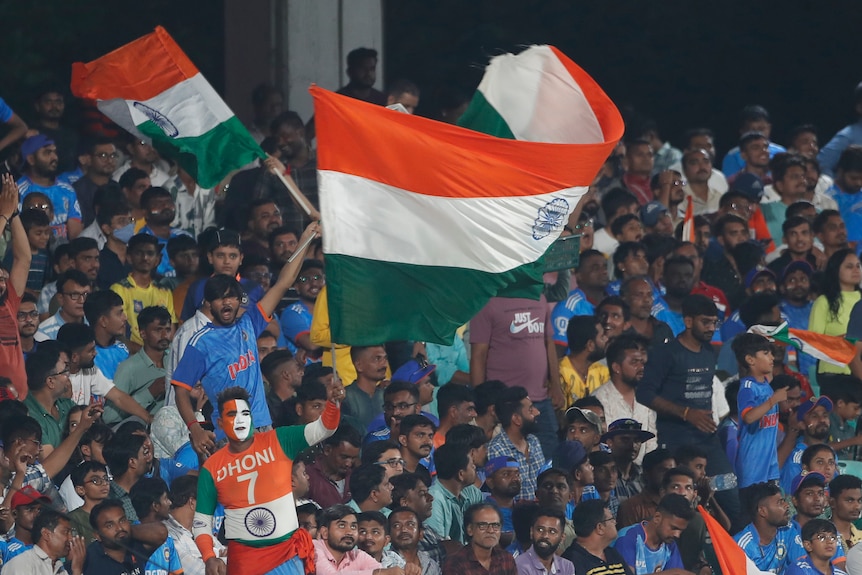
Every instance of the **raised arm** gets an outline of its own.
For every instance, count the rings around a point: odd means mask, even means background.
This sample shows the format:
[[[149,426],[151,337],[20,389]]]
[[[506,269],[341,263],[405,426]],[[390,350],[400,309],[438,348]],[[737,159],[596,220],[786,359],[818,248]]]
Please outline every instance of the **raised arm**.
[[[11,230],[12,238],[13,264],[9,272],[10,276],[9,280],[16,294],[20,297],[26,288],[26,284],[29,273],[32,256],[26,233],[18,217],[13,217],[18,205],[19,197],[18,188],[11,174],[2,175],[2,187],[0,187],[0,232],[8,224]]]
[[[306,227],[299,241],[299,249],[294,255],[293,261],[284,265],[275,282],[260,300],[258,305],[267,316],[271,316],[284,294],[295,282],[304,259],[304,254],[307,250],[309,246],[306,240],[320,234],[320,226],[318,222],[313,222]]]

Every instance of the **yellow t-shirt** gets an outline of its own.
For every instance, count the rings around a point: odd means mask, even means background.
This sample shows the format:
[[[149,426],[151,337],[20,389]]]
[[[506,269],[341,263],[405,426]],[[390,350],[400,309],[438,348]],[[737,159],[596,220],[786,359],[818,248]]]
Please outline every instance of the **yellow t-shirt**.
[[[610,380],[609,370],[607,366],[598,362],[591,364],[588,369],[587,378],[585,383],[572,365],[567,356],[560,360],[559,367],[560,380],[566,404],[565,409],[571,407],[576,400],[591,394],[603,384]]]
[[[828,301],[825,296],[819,296],[813,303],[809,318],[809,330],[816,333],[833,336],[842,336],[846,334],[851,312],[855,304],[862,299],[862,293],[856,290],[848,292],[841,291],[841,301],[837,317],[834,317],[829,309]],[[850,374],[850,368],[846,366],[840,367],[824,362],[818,362],[818,373]]]
[[[137,321],[138,315],[144,308],[152,306],[164,306],[170,314],[172,324],[177,324],[172,291],[158,286],[152,281],[148,287],[142,288],[135,283],[131,274],[119,282],[111,286],[111,290],[118,294],[123,299],[125,311],[130,328],[130,340],[139,345],[143,345]]]

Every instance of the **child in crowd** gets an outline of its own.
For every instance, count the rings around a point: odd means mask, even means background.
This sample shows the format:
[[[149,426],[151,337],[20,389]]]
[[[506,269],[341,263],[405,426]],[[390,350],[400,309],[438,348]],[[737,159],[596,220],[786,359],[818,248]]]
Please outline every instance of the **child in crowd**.
[[[108,498],[110,487],[110,481],[106,466],[96,461],[84,461],[71,472],[71,479],[76,492],[84,501],[83,505],[69,513],[69,517],[73,526],[84,539],[87,545],[94,540],[94,532],[90,522],[90,512],[97,504]]]

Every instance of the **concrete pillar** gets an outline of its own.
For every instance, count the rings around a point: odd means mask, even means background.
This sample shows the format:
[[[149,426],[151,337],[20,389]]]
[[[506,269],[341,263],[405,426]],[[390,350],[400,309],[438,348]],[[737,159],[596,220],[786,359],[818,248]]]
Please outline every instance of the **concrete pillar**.
[[[296,111],[306,121],[313,115],[313,104],[307,88],[313,83],[328,89],[335,90],[346,83],[346,55],[353,49],[361,46],[378,49],[377,88],[382,90],[384,85],[383,48],[383,0],[226,0],[225,5],[225,32],[226,101],[243,121],[248,122],[251,117],[250,93],[255,85],[267,81],[282,87],[285,94],[285,108]]]

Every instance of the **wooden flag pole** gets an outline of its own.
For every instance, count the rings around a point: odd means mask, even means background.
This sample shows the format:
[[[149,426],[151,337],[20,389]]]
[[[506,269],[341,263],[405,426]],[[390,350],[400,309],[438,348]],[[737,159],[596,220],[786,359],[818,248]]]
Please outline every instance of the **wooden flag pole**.
[[[308,216],[314,217],[314,215],[317,211],[300,190],[291,176],[285,176],[282,172],[275,168],[271,168],[271,172],[278,177],[278,178],[288,190],[294,200]]]

